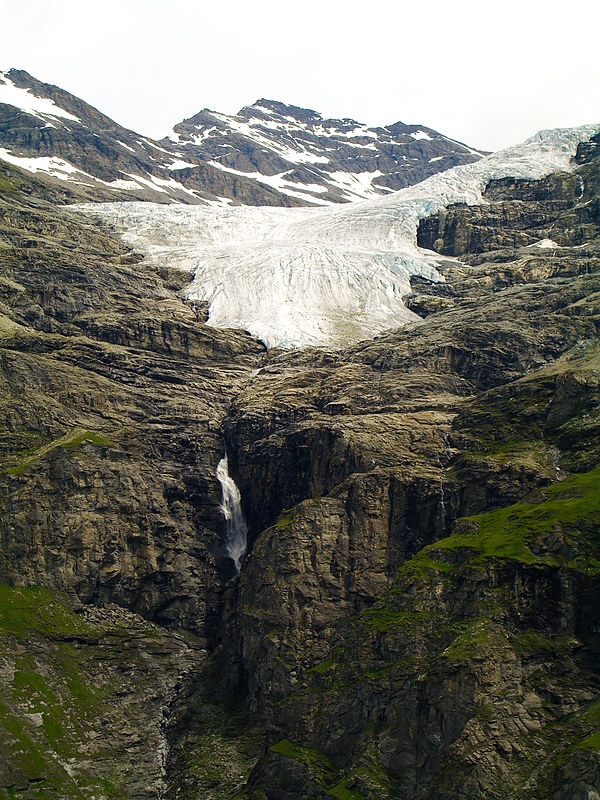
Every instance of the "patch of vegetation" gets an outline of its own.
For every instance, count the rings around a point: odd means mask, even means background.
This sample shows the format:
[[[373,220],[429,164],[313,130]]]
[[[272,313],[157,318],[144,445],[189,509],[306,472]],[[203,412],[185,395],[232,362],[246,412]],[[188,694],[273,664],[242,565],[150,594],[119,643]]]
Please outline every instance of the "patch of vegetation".
[[[587,473],[576,474],[543,490],[543,497],[540,501],[520,502],[492,512],[459,520],[458,529],[462,527],[465,533],[458,532],[425,548],[423,554],[447,550],[456,551],[471,550],[474,554],[470,562],[475,564],[491,557],[516,560],[526,564],[545,566],[557,565],[566,561],[557,554],[536,553],[530,548],[546,536],[556,531],[559,526],[567,542],[584,550],[568,563],[572,568],[596,575],[597,563],[590,551],[596,546],[600,527],[600,468]]]
[[[428,626],[433,618],[433,613],[424,611],[416,611],[396,610],[384,607],[380,602],[362,612],[359,616],[360,621],[379,632],[387,632],[391,630],[399,631],[412,637],[422,632],[424,626]]]
[[[41,587],[11,587],[0,583],[0,637],[9,633],[19,638],[26,638],[31,632],[37,632],[51,638],[63,639],[70,636],[93,637],[98,632],[83,619],[72,611],[65,596],[57,592]]]
[[[492,458],[502,464],[515,463],[531,469],[539,468],[553,478],[556,458],[560,450],[562,466],[575,472],[589,471],[600,463],[600,446],[597,434],[600,428],[600,410],[595,383],[600,366],[600,348],[596,339],[579,343],[559,359],[529,375],[506,386],[491,390],[466,407],[458,427],[469,441],[469,454],[464,456],[465,461]],[[573,387],[564,397],[556,390],[559,385]]]
[[[2,175],[0,175],[0,193],[4,194],[13,193],[17,191],[19,187],[18,182],[14,179],[12,179]]]
[[[22,460],[17,465],[6,468],[5,470],[8,474],[17,475],[23,474],[25,470],[41,458],[59,447],[68,451],[76,449],[88,444],[101,448],[113,446],[113,442],[101,435],[93,431],[79,429],[75,428],[66,435],[52,441],[39,448]]]
[[[575,745],[574,746],[575,749],[584,750],[600,751],[600,730],[598,732],[588,737]]]
[[[429,578],[431,574],[438,575],[441,573],[451,573],[454,569],[453,565],[447,562],[434,559],[423,550],[419,554],[405,563],[398,571],[397,575],[413,575],[418,578],[425,579]]]
[[[335,766],[328,756],[314,749],[297,745],[286,739],[270,747],[271,752],[281,756],[299,761],[306,767],[317,784],[322,788],[326,788],[333,780],[337,771]]]
[[[49,437],[37,431],[26,430],[10,431],[4,429],[0,431],[0,454],[20,457],[22,459],[33,451],[40,448],[49,442]]]
[[[283,512],[280,515],[277,520],[271,528],[272,529],[282,530],[286,530],[290,528],[293,522],[296,512],[294,509],[290,509]]]
[[[528,630],[517,634],[511,638],[511,643],[516,652],[522,655],[547,654],[559,654],[567,651],[574,645],[575,641],[572,637],[566,636],[545,636],[534,630]]]
[[[428,670],[431,666],[434,660],[433,656],[426,656],[419,654],[403,656],[403,657],[375,670],[369,670],[363,674],[370,680],[375,681],[386,680],[399,677],[410,680],[417,673],[422,673]]]
[[[335,668],[334,660],[328,659],[313,667],[307,671],[319,674],[326,674]]]
[[[582,716],[582,721],[585,725],[589,725],[597,729],[596,731],[574,745],[574,749],[593,750],[600,750],[600,701],[586,711]]]
[[[92,625],[74,612],[63,594],[38,587],[10,587],[0,583],[0,659],[6,666],[6,676],[0,701],[0,783],[17,787],[12,795],[13,800],[47,799],[86,800],[94,796],[108,800],[125,800],[120,773],[128,768],[117,759],[105,759],[110,752],[101,735],[108,709],[114,724],[135,724],[139,711],[137,700],[138,681],[146,680],[149,668],[162,669],[162,654],[155,663],[142,657],[134,640],[145,638],[152,641],[155,627],[150,623],[132,621],[128,626],[129,616]],[[81,751],[89,746],[93,744],[85,767],[80,762]],[[0,799],[12,796],[7,790],[0,790]],[[68,771],[63,764],[76,765]]]
[[[548,443],[540,440],[516,439],[500,443],[489,441],[483,445],[483,449],[466,452],[460,458],[458,464],[463,466],[471,461],[480,462],[493,461],[500,466],[509,466],[541,472],[551,479],[555,477],[555,460],[553,452],[554,448]]]
[[[86,444],[91,444],[98,447],[104,447],[113,446],[113,442],[110,440],[92,431],[86,430],[79,433],[73,433],[69,435],[73,438],[68,438],[64,441],[59,442],[57,446],[67,449],[72,449],[80,447]]]
[[[326,793],[326,797],[334,797],[339,799],[337,800],[366,800],[364,795],[355,790],[347,789],[346,786],[347,779],[342,779],[336,786],[329,789]]]
[[[506,646],[502,633],[489,618],[481,617],[458,625],[459,633],[449,646],[444,650],[443,655],[448,662],[455,663],[471,660],[485,653],[492,647],[499,652]]]

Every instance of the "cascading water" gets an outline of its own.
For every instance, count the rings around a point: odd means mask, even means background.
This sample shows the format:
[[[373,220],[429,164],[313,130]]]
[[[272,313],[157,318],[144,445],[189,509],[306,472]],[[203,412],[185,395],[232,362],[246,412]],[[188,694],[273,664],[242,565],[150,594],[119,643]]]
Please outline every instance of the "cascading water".
[[[236,572],[239,573],[241,562],[246,552],[247,546],[247,527],[241,506],[241,496],[238,488],[228,471],[228,461],[227,452],[218,464],[216,474],[222,488],[222,501],[221,508],[226,521],[226,531],[225,544],[229,557],[234,561]]]

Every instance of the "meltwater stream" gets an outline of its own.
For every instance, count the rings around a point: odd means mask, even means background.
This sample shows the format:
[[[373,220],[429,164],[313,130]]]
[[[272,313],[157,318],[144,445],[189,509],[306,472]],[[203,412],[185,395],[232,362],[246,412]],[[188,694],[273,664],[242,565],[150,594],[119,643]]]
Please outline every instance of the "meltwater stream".
[[[239,574],[241,562],[246,552],[247,546],[247,527],[241,506],[241,496],[238,488],[228,471],[228,458],[226,453],[217,466],[216,474],[222,488],[222,501],[221,508],[226,521],[226,530],[225,545],[229,556],[234,562],[236,570]]]

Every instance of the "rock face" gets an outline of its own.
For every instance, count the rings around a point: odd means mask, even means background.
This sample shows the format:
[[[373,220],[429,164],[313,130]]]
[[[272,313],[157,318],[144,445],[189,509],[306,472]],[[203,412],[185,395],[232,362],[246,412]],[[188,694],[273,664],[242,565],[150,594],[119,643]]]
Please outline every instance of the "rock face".
[[[270,101],[261,101],[232,118],[206,110],[176,126],[172,135],[159,143],[120,126],[93,107],[60,88],[41,82],[21,69],[0,73],[0,158],[62,184],[74,200],[142,200],[219,205],[298,206],[359,200],[409,185],[452,166],[477,160],[483,154],[425,127],[397,124],[384,128],[370,129],[351,120],[325,120],[314,112]]]
[[[218,585],[222,532],[220,489],[214,473],[224,448],[219,426],[230,401],[240,390],[265,349],[245,334],[206,328],[201,309],[183,301],[176,291],[184,277],[176,273],[159,275],[111,238],[80,218],[27,195],[28,180],[5,172],[1,222],[0,277],[1,414],[2,460],[0,494],[2,505],[0,579],[10,583],[42,584],[53,589],[74,591],[83,602],[116,602],[150,619],[203,632],[208,594]]]
[[[0,381],[0,582],[1,663],[5,689],[0,707],[0,734],[10,765],[0,764],[0,797],[33,800],[42,791],[62,797],[277,800],[337,797],[347,800],[588,800],[600,792],[600,473],[600,221],[597,210],[600,163],[593,141],[578,151],[576,171],[535,182],[492,181],[486,207],[456,207],[423,224],[419,237],[462,260],[446,259],[442,286],[417,278],[409,303],[423,318],[403,328],[335,353],[317,349],[267,352],[244,333],[205,326],[206,307],[182,300],[182,274],[146,262],[84,217],[55,206],[65,195],[8,167],[0,173]],[[250,549],[237,578],[225,556],[216,467],[226,446],[247,517]]]
[[[594,161],[590,159],[598,145],[599,136],[595,135],[588,143],[580,144],[574,160],[581,165],[575,173],[551,175],[540,181],[507,179],[492,181],[488,186],[484,196],[489,205],[470,208],[458,205],[450,207],[442,214],[423,220],[419,225],[418,242],[420,246],[436,250],[445,255],[460,257],[529,245],[545,240],[564,246],[577,246],[594,239],[597,233],[598,207],[598,176]]]
[[[117,607],[99,609],[78,607],[61,595],[42,588],[10,588],[3,585],[0,591],[0,673],[3,687],[0,722],[0,781],[2,797],[33,798],[43,796],[83,800],[91,796],[151,798],[160,797],[166,787],[166,763],[169,749],[168,716],[183,680],[203,664],[199,646]]]
[[[235,401],[224,424],[254,543],[224,618],[233,678],[248,686],[251,706],[266,721],[270,746],[253,772],[248,796],[281,800],[302,797],[403,798],[553,798],[593,796],[599,790],[598,719],[599,689],[598,545],[599,269],[597,238],[600,220],[593,212],[599,163],[591,160],[574,174],[536,182],[490,184],[490,207],[457,209],[423,224],[423,231],[441,231],[439,248],[460,248],[464,264],[448,262],[444,292],[418,284],[425,320],[335,356],[312,352],[271,356],[247,389]],[[552,235],[565,246],[525,247],[552,227]],[[588,238],[581,243],[581,219]]]

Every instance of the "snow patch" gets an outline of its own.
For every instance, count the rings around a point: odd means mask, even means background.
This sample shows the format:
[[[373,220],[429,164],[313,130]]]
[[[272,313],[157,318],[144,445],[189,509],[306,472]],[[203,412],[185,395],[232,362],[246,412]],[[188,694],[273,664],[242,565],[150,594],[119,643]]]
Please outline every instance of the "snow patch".
[[[5,72],[0,72],[0,78],[5,82],[0,84],[0,103],[14,106],[25,112],[43,119],[47,116],[60,117],[71,120],[76,122],[80,122],[79,118],[56,105],[52,100],[38,97],[31,92],[31,90],[17,87],[10,79]]]
[[[182,160],[174,160],[167,168],[172,171],[173,170],[178,170],[186,168],[192,168],[199,165],[193,163]]]
[[[548,238],[544,239],[540,240],[531,244],[526,247],[530,247],[528,248],[535,247],[545,249],[553,249],[560,248],[560,245]]]
[[[421,130],[418,131],[410,134],[409,134],[413,139],[418,140],[426,140],[431,141],[433,140],[431,136],[426,132]]]
[[[286,195],[310,202],[319,203],[324,203],[328,201],[318,200],[312,197],[307,197],[306,192],[316,191],[321,192],[326,192],[328,188],[315,185],[308,185],[287,181],[284,177],[289,171],[268,176],[258,172],[245,172],[229,167],[227,167],[215,161],[209,161],[208,164],[224,172],[252,179],[269,186]],[[305,192],[301,192],[304,187]]]
[[[63,179],[68,178],[71,174],[76,173],[82,174],[77,168],[62,159],[54,157],[28,157],[16,156],[4,148],[0,148],[0,159],[1,159],[32,173],[43,172],[55,177],[59,177]]]
[[[335,186],[350,194],[348,200],[356,200],[356,197],[365,199],[369,199],[379,195],[377,191],[373,189],[372,184],[373,179],[383,175],[382,171],[377,170],[372,172],[354,173],[350,173],[338,171],[329,173],[328,177]]]
[[[283,158],[293,163],[328,163],[329,159],[325,156],[321,156],[311,153],[304,148],[296,149],[287,146],[279,141],[274,141],[247,122],[243,122],[235,118],[215,112],[211,112],[213,117],[235,131],[248,138],[263,147],[279,155]]]

